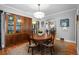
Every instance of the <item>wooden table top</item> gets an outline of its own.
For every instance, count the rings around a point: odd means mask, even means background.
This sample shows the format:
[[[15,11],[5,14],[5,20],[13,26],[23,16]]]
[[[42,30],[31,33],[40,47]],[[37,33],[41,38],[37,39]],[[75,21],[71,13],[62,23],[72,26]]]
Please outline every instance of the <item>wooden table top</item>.
[[[52,37],[50,36],[52,35],[49,35],[45,33],[44,35],[40,36],[36,34],[33,34],[33,39],[39,41],[46,40]],[[31,36],[31,38],[32,38],[32,37]]]

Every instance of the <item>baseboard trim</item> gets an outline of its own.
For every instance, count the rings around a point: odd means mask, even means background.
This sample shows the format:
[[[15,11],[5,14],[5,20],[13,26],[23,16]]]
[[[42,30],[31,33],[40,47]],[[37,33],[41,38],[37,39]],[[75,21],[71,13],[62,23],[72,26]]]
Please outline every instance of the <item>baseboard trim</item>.
[[[69,42],[76,43],[76,41],[66,40],[68,39],[65,40],[64,38],[64,41]],[[55,38],[58,40],[60,40],[60,38]]]

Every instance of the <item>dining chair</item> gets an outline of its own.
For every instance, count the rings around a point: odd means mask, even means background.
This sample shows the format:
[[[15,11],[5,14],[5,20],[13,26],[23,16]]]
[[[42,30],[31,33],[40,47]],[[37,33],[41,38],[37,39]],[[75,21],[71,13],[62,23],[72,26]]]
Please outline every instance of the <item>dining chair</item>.
[[[34,52],[34,48],[38,47],[37,46],[34,41],[33,37],[29,35],[28,38],[29,45],[28,46],[28,54],[31,48],[32,54],[33,56]]]
[[[55,52],[54,45],[54,41],[55,37],[51,36],[51,38],[48,38],[43,45],[50,50],[51,56],[52,54],[52,52]],[[52,34],[51,33],[51,35],[52,35]],[[53,50],[53,51],[52,51],[52,50]]]

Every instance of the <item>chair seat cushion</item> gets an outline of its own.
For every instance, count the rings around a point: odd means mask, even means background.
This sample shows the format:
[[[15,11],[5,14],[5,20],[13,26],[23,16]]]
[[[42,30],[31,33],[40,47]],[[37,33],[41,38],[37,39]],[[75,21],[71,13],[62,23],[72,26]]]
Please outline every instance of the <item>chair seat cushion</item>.
[[[30,45],[28,46],[30,47],[36,47],[38,45],[32,44]]]
[[[51,43],[47,44],[42,44],[47,47],[51,47],[55,45]]]

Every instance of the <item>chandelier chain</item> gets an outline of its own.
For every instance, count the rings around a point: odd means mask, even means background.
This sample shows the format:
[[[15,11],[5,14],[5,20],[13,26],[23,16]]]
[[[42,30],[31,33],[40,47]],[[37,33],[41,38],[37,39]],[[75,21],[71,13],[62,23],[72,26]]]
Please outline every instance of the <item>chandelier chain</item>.
[[[40,4],[38,4],[38,8],[40,12]]]

